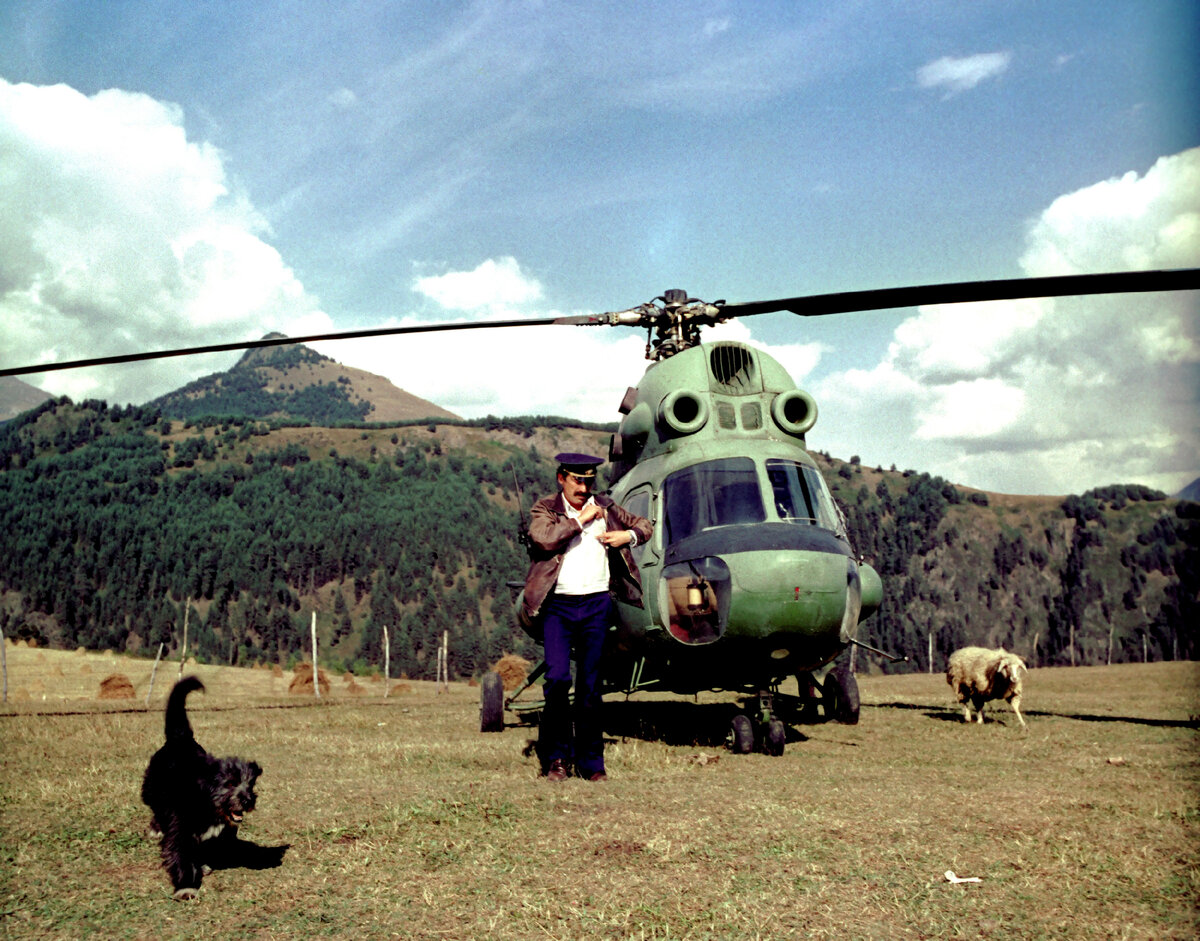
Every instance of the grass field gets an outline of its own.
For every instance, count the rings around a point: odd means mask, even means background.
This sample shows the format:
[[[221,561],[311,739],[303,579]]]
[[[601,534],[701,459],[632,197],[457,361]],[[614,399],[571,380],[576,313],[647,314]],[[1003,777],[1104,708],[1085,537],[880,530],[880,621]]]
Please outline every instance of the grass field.
[[[1026,684],[1027,732],[998,704],[984,726],[964,726],[942,676],[860,677],[864,705],[860,724],[799,726],[782,757],[734,756],[719,747],[729,704],[715,695],[693,707],[651,699],[636,710],[614,703],[606,784],[544,782],[521,752],[530,731],[479,734],[477,690],[459,683],[442,695],[418,681],[384,699],[382,685],[361,681],[356,692],[339,676],[320,705],[287,694],[288,674],[198,666],[209,692],[190,698],[197,739],[214,752],[252,757],[264,766],[258,809],[241,829],[247,840],[291,844],[281,869],[213,872],[195,903],[174,903],[137,794],[146,760],[162,741],[162,702],[179,665],[160,667],[149,709],[144,704],[150,671],[147,660],[8,647],[9,702],[0,711],[0,938],[490,938],[879,938],[1196,938],[1200,892],[1200,664],[1178,663],[1031,671]],[[112,672],[130,677],[137,699],[97,702],[99,681]],[[951,885],[946,870],[983,881]]]

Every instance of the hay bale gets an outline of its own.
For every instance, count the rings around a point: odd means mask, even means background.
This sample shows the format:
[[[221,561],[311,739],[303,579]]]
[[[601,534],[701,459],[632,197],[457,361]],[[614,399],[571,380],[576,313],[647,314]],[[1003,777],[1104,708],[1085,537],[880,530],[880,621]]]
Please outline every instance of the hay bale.
[[[112,699],[135,699],[135,689],[128,677],[122,674],[110,674],[101,681],[98,698],[103,700]]]
[[[504,691],[512,691],[525,682],[531,666],[531,662],[519,656],[511,654],[505,654],[491,669],[501,676]]]
[[[398,682],[391,687],[390,694],[407,693],[411,691],[411,685],[406,682]]]
[[[86,648],[82,646],[76,647],[75,654],[78,655],[85,655],[87,652]]]
[[[80,667],[80,671],[81,675],[90,675],[92,672],[92,668],[89,663],[84,662]]]
[[[278,664],[274,664],[271,669],[272,674],[273,678],[282,678],[283,672],[282,667]]]
[[[347,689],[348,694],[352,696],[362,696],[367,695],[367,690],[365,686],[359,684],[351,677],[348,684]]]
[[[293,672],[293,678],[289,685],[288,694],[314,696],[313,675],[311,663],[304,662],[297,665]],[[317,669],[317,682],[319,690],[322,695],[328,695],[330,688],[330,683],[324,671]]]

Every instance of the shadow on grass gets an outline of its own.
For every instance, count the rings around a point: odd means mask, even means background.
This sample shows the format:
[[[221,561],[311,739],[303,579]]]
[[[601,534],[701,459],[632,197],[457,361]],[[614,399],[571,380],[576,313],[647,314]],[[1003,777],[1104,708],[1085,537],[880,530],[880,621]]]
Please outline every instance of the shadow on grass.
[[[604,706],[605,735],[660,742],[674,746],[720,747],[725,745],[733,717],[744,712],[734,703],[695,703],[667,700],[650,702],[606,702]],[[807,741],[807,737],[788,722],[787,724],[787,743]]]
[[[1194,718],[1186,719],[1163,719],[1140,717],[1089,714],[1022,709],[1022,714],[1026,717],[1053,717],[1088,722],[1111,723],[1124,723],[1154,727],[1200,729],[1200,720]],[[928,718],[942,721],[963,723],[961,709],[935,709],[926,704],[892,702],[885,703],[864,704],[863,709],[894,709],[923,711]],[[985,722],[995,722],[1007,718],[1016,721],[1010,710],[1007,717],[1004,711],[1005,707],[1001,705],[998,716],[985,716]]]

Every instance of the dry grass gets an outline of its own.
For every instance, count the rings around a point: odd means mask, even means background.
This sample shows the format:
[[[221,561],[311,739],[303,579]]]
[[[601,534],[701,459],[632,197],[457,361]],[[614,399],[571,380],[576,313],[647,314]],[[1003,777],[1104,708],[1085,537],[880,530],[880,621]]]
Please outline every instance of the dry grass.
[[[96,656],[9,648],[10,703],[0,711],[4,758],[0,773],[0,924],[5,938],[782,938],[1194,938],[1200,883],[1196,663],[1031,671],[1027,684],[1030,729],[1023,733],[1001,705],[985,726],[964,726],[942,676],[862,677],[864,708],[859,726],[805,725],[782,757],[734,756],[716,747],[728,706],[714,695],[684,712],[673,702],[649,701],[639,713],[667,731],[662,740],[616,735],[608,747],[609,783],[548,785],[520,751],[528,733],[479,734],[477,690],[456,683],[442,696],[425,682],[385,701],[380,683],[354,696],[339,682],[320,706],[286,695],[289,674],[199,667],[209,694],[191,697],[198,740],[217,753],[240,753],[263,764],[259,807],[242,831],[247,839],[293,845],[281,869],[258,872],[232,869],[210,875],[197,904],[172,903],[137,794],[144,763],[161,741],[161,701],[178,667],[160,668],[151,709],[142,707],[150,663],[113,657],[83,676],[74,667]],[[119,706],[95,701],[99,679],[110,671],[129,675],[141,699]],[[671,722],[682,715],[716,724],[691,742]],[[34,699],[12,700],[11,693],[36,681],[45,688]],[[944,871],[982,878],[979,884],[949,885]]]

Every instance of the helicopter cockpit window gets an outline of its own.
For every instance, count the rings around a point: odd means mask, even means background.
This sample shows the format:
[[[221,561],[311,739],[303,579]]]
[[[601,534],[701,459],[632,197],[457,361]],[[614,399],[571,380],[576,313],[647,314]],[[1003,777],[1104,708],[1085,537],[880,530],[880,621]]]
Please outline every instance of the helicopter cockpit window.
[[[831,496],[819,472],[814,468],[793,461],[781,460],[767,460],[766,465],[767,475],[770,482],[776,512],[780,519],[786,522],[819,526],[836,532],[839,528],[838,519]]]
[[[754,463],[750,458],[730,458],[704,462],[667,476],[663,487],[667,544],[673,544],[705,529],[726,525],[762,522],[766,517]]]

